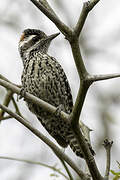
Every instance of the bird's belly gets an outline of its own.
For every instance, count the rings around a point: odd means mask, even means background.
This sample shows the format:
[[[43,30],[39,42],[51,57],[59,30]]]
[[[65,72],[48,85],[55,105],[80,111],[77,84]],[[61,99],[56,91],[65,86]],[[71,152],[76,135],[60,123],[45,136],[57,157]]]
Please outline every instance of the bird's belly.
[[[61,103],[61,98],[59,94],[58,93],[58,89],[54,82],[52,81],[54,81],[51,77],[51,80],[48,73],[48,76],[44,76],[44,75],[39,76],[39,78],[36,77],[32,75],[30,76],[29,74],[29,76],[25,74],[26,75],[23,75],[24,78],[22,80],[23,87],[25,91],[26,92],[27,92],[34,95],[35,96],[56,107],[58,107]],[[40,107],[28,101],[27,104],[30,110],[31,111],[35,114],[37,115],[43,110]],[[42,111],[45,113],[41,116],[45,117],[46,112]]]

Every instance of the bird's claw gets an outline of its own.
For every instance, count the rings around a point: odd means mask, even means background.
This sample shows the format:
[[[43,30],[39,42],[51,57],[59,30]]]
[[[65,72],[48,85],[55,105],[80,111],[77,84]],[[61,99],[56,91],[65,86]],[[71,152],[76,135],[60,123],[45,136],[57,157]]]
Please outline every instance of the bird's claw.
[[[61,112],[63,109],[63,105],[61,104],[56,108],[55,115],[55,116],[60,118],[61,116]]]
[[[22,87],[18,96],[17,95],[17,100],[19,100],[23,98],[24,100],[25,98],[26,92],[24,88]]]

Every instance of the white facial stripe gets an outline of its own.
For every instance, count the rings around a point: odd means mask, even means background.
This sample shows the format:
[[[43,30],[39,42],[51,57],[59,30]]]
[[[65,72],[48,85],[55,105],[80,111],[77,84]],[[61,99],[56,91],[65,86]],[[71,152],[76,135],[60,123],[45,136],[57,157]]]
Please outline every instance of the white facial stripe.
[[[26,38],[19,42],[19,46],[21,47],[25,45],[27,43],[33,38],[37,35],[30,35],[30,36]]]

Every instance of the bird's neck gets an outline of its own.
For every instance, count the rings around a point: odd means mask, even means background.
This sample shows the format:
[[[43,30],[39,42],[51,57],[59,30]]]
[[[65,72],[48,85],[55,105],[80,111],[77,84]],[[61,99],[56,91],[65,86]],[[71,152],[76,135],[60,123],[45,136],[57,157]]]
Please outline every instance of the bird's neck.
[[[20,55],[21,53],[21,57],[23,62],[24,67],[33,57],[34,60],[34,57],[38,56],[39,57],[44,54],[47,54],[47,49],[40,47],[42,48],[37,49],[39,48],[31,49],[29,49],[25,51],[21,51]]]

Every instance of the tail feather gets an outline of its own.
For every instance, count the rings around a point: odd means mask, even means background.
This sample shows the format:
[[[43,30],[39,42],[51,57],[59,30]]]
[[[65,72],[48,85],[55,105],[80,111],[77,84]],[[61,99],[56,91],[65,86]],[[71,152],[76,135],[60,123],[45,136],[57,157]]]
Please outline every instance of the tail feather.
[[[82,158],[84,158],[83,154],[80,147],[78,142],[76,138],[72,132],[67,136],[67,137],[69,141],[69,144],[74,153],[78,156]],[[93,156],[94,155],[95,155],[94,149],[93,151],[91,144],[90,146],[90,144],[87,139],[85,139],[87,144],[88,144],[90,150]]]

